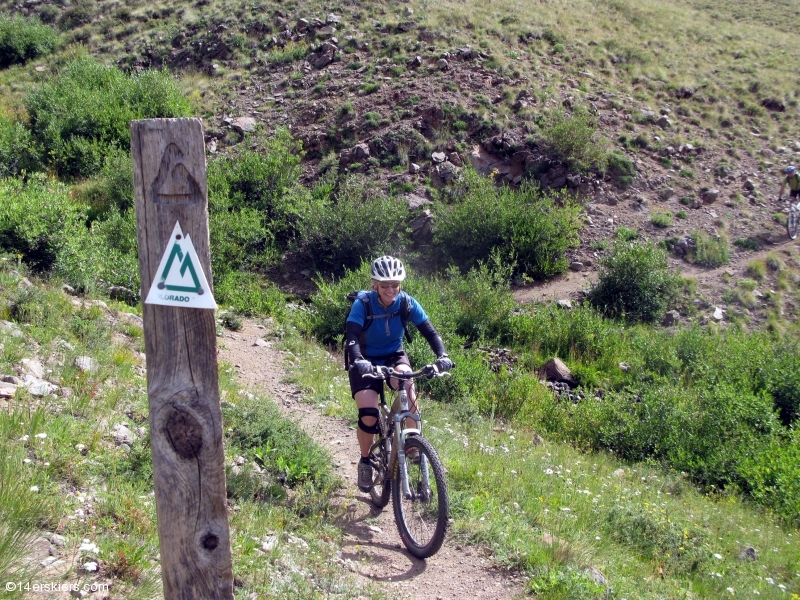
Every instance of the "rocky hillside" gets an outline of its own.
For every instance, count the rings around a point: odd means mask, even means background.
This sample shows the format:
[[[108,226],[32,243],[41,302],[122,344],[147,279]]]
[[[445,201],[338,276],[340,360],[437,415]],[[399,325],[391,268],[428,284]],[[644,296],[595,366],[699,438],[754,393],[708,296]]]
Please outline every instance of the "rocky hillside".
[[[261,125],[269,131],[284,125],[304,143],[304,181],[309,184],[328,171],[363,173],[384,183],[388,192],[409,202],[416,240],[425,242],[436,216],[425,207],[458,179],[468,165],[510,187],[535,179],[544,189],[567,189],[585,203],[586,223],[579,246],[570,257],[574,270],[593,269],[621,227],[664,244],[674,252],[675,266],[697,262],[693,247],[699,231],[727,246],[733,263],[749,261],[751,253],[787,240],[776,198],[782,167],[798,160],[797,99],[782,61],[800,49],[786,28],[758,5],[725,2],[711,7],[696,2],[598,4],[581,0],[559,0],[531,3],[383,2],[370,3],[205,1],[168,3],[79,0],[75,2],[0,2],[5,9],[36,16],[62,30],[67,44],[82,44],[103,60],[131,70],[167,67],[177,75],[205,120],[208,153],[228,153]],[[10,104],[28,82],[59,67],[59,55],[5,71],[3,86]],[[580,126],[553,137],[554,118],[577,118]]]

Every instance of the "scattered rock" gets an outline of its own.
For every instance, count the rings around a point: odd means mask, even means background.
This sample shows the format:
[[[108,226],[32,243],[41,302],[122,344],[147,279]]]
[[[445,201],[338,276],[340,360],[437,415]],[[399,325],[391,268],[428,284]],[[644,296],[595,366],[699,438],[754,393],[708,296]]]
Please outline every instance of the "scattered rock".
[[[38,360],[26,358],[23,358],[20,362],[19,375],[29,375],[35,378],[40,379],[44,376],[44,367]]]
[[[317,52],[309,57],[309,61],[312,66],[318,70],[323,68],[333,62],[336,56],[338,49],[336,45],[330,42],[324,42],[317,51]]]
[[[712,316],[716,321],[722,321],[724,318],[724,309],[720,307],[715,307],[715,309]]]
[[[710,189],[705,191],[702,195],[702,199],[705,204],[710,204],[716,202],[719,197],[720,190],[716,189]]]
[[[412,219],[409,225],[412,231],[412,237],[416,243],[429,243],[432,239],[432,231],[434,218],[431,210],[427,209]]]
[[[118,423],[112,429],[111,435],[116,445],[119,446],[126,444],[129,446],[135,441],[136,437],[134,433],[124,424]]]
[[[673,123],[667,116],[661,116],[656,122],[657,125],[663,129],[667,129],[672,127]]]
[[[143,327],[143,319],[139,316],[134,314],[128,313],[120,313],[119,316],[120,320],[124,321],[130,325],[138,326],[139,327]]]
[[[95,360],[90,356],[77,356],[74,361],[74,365],[82,372],[91,372],[95,370],[97,366]]]
[[[439,164],[444,162],[448,159],[447,158],[444,152],[435,152],[431,154],[431,159],[434,164]]]
[[[755,561],[757,558],[757,552],[755,548],[751,546],[742,546],[739,551],[739,556],[740,560]]]
[[[679,322],[680,318],[680,313],[675,310],[671,310],[666,313],[663,318],[661,322],[662,325],[668,327],[673,325]]]
[[[618,366],[623,372],[627,372],[630,370],[630,366],[628,363],[624,362],[620,362],[619,364],[618,362]]]
[[[14,384],[6,382],[0,382],[0,398],[13,398],[16,392],[18,386]]]
[[[66,293],[70,295],[76,295],[76,290],[71,286],[67,284],[63,284],[62,286],[62,290]]]
[[[426,198],[417,194],[408,194],[404,197],[410,211],[415,211],[423,208],[432,204],[432,202]]]
[[[237,132],[242,135],[246,133],[251,133],[255,131],[257,120],[251,117],[238,117],[231,122],[231,127]]]
[[[585,265],[581,262],[577,261],[574,261],[570,263],[570,270],[574,271],[575,272],[579,272],[583,270],[584,266]]]
[[[570,300],[568,299],[558,299],[556,303],[558,307],[565,309],[572,309],[572,304]]]
[[[437,61],[437,68],[440,70],[448,70],[449,68],[449,64],[447,60],[443,58],[442,58]]]
[[[570,370],[567,366],[560,358],[554,357],[549,360],[542,368],[543,375],[547,381],[564,382],[574,385],[575,381]]]
[[[432,182],[435,187],[440,188],[456,180],[460,174],[460,169],[451,163],[445,162],[438,165],[433,169],[432,178]]]

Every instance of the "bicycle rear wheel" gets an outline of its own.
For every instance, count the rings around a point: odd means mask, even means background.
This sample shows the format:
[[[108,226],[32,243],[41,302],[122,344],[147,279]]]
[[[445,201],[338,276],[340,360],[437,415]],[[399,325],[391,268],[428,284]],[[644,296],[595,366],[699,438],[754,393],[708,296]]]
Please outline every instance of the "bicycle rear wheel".
[[[800,220],[800,216],[799,211],[793,209],[788,212],[787,218],[787,223],[786,227],[788,236],[793,240],[797,238],[798,232],[798,221]]]
[[[378,508],[383,508],[388,504],[391,494],[391,490],[390,475],[388,465],[389,459],[391,452],[391,436],[385,430],[380,438],[378,447],[373,453],[376,459],[373,463],[374,475],[372,488],[370,488],[370,497],[374,506]]]
[[[443,465],[433,446],[424,438],[412,436],[405,441],[405,455],[418,453],[418,459],[410,459],[406,461],[409,485],[413,498],[406,498],[403,493],[400,475],[392,479],[392,494],[394,515],[402,541],[412,555],[418,558],[427,558],[433,555],[440,549],[445,538],[449,513],[449,498]],[[427,489],[423,482],[423,469],[426,464],[428,473],[428,482]]]

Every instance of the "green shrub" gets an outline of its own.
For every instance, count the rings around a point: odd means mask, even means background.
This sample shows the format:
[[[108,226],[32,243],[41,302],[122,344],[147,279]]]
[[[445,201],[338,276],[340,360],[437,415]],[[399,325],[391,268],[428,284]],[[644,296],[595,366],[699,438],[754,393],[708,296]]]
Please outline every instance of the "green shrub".
[[[546,115],[541,129],[542,143],[545,149],[558,160],[567,164],[572,168],[579,170],[595,169],[601,171],[606,169],[608,159],[605,140],[598,133],[596,117],[584,108],[580,107],[569,113],[562,110],[553,110]],[[621,162],[614,160],[615,166]]]
[[[300,429],[297,423],[281,418],[275,403],[268,401],[262,401],[256,405],[226,408],[226,422],[231,422],[230,443],[251,458],[255,460],[272,476],[282,484],[294,488],[308,481],[320,488],[330,488],[336,485],[330,462],[330,456]]]
[[[749,263],[746,270],[747,274],[754,279],[758,281],[762,280],[766,277],[767,271],[767,267],[766,263],[762,260],[756,260]]]
[[[305,57],[308,52],[308,45],[303,43],[288,42],[283,48],[277,47],[271,50],[267,55],[266,59],[269,64],[274,65],[281,65],[295,62]]]
[[[275,264],[297,234],[298,225],[311,196],[299,183],[301,153],[299,145],[285,129],[279,129],[269,139],[262,135],[254,136],[251,148],[215,158],[208,165],[209,213],[212,265],[215,278],[221,280],[234,271],[262,272]]]
[[[727,237],[723,233],[716,237],[712,237],[702,231],[696,231],[691,234],[695,245],[689,257],[692,262],[699,264],[703,266],[716,268],[728,263],[730,258],[730,250]]]
[[[679,286],[678,278],[669,268],[666,254],[650,242],[632,243],[617,241],[610,255],[602,260],[600,264],[598,284],[591,290],[589,297],[591,303],[606,314],[617,318],[621,317],[633,322],[641,321],[650,322],[656,321],[662,317],[670,301],[674,298]]]
[[[678,211],[675,216],[680,219],[684,220],[688,218],[688,216],[686,212],[682,210],[680,211]]]
[[[27,95],[23,101],[30,118],[30,128],[34,138],[51,165],[63,177],[70,178],[85,177],[98,172],[104,164],[106,155],[116,147],[128,150],[130,142],[129,123],[135,119],[187,116],[191,114],[191,106],[168,71],[145,71],[140,74],[127,75],[117,68],[102,65],[86,55],[80,55],[65,65],[58,75],[46,81]]]
[[[20,175],[24,172],[31,173],[42,169],[40,154],[35,141],[30,132],[21,121],[0,114],[0,178]]]
[[[460,202],[449,209],[442,207],[434,230],[434,244],[443,259],[465,271],[488,259],[495,251],[503,264],[516,264],[516,272],[539,278],[547,277],[566,271],[568,264],[564,253],[569,248],[577,245],[578,239],[580,207],[568,199],[544,195],[531,185],[524,185],[518,190],[496,187],[491,179],[482,177],[472,170],[466,169],[459,193]]]
[[[760,242],[756,238],[750,237],[745,238],[738,238],[734,241],[734,245],[741,248],[753,251],[759,250],[761,246]]]
[[[758,452],[751,453],[744,461],[741,467],[742,478],[745,482],[742,487],[758,502],[772,508],[779,515],[795,526],[800,523],[800,429],[794,429],[782,438],[776,439]]]
[[[358,268],[364,260],[386,253],[397,253],[403,221],[407,211],[403,205],[386,196],[382,192],[359,177],[354,176],[344,180],[335,196],[326,194],[308,205],[297,226],[298,235],[293,247],[303,262],[313,267],[321,274],[342,275],[345,271]]]
[[[616,230],[615,235],[615,239],[626,242],[635,240],[639,235],[637,231],[628,228],[623,225]]]
[[[217,280],[214,286],[214,293],[218,304],[228,307],[240,314],[247,316],[259,315],[266,316],[280,316],[285,314],[286,298],[277,286],[257,274],[239,271],[232,271]]]
[[[636,176],[636,168],[632,161],[625,155],[619,152],[610,152],[606,158],[606,169],[607,173],[616,178],[623,188],[632,184]]]
[[[651,223],[656,226],[660,228],[664,228],[669,227],[672,223],[672,215],[667,212],[655,212],[651,214]]]
[[[112,148],[105,158],[97,177],[89,181],[80,196],[89,207],[89,220],[102,219],[112,210],[123,213],[134,206],[133,168],[131,156],[127,151],[116,148]]]
[[[17,179],[8,179],[0,180],[0,247],[9,252],[22,255],[24,261],[36,271],[45,271],[50,269],[55,262],[60,248],[65,239],[79,236],[79,232],[86,218],[86,211],[71,200],[66,186],[49,179],[43,175],[33,175],[27,184]]]
[[[37,57],[49,54],[54,50],[58,42],[58,33],[49,26],[44,24],[37,18],[28,18],[17,15],[0,14],[0,68],[5,68],[13,64],[20,64]]]

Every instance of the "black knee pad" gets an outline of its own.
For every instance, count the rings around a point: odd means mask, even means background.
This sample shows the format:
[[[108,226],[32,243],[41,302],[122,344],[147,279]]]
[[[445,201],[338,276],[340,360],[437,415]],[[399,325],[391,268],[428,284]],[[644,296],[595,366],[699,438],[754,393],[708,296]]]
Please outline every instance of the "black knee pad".
[[[380,414],[377,408],[367,407],[369,408],[359,408],[358,413],[359,418],[358,421],[358,428],[369,434],[380,434],[379,419]],[[362,417],[373,417],[377,419],[374,425],[367,425],[363,422]]]

